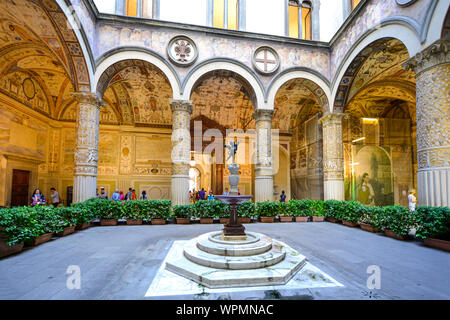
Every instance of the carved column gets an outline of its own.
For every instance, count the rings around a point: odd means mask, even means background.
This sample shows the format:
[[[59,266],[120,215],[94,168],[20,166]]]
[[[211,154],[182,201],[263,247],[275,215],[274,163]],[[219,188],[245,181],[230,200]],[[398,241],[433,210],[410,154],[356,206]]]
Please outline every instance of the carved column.
[[[257,202],[274,200],[273,178],[274,172],[273,167],[272,144],[272,118],[274,114],[274,110],[263,109],[259,109],[254,112],[254,117],[256,121],[256,139],[255,170],[255,201]]]
[[[416,72],[416,103],[418,171],[417,175],[418,197],[418,205],[435,206],[449,206],[450,192],[450,168],[449,164],[450,154],[450,122],[449,118],[450,112],[450,55],[449,50],[450,40],[439,40],[407,61],[403,66],[407,70],[411,69]]]
[[[190,118],[193,108],[191,101],[171,100],[172,118],[172,151],[171,155],[172,161],[172,184],[171,188],[172,198],[172,205],[176,205],[189,204],[189,167],[191,146],[190,127]]]
[[[342,126],[342,118],[346,116],[344,113],[327,113],[318,121],[322,123],[323,141],[323,166],[324,188],[324,200],[334,199],[337,200],[344,200],[344,162],[343,149]]]
[[[73,202],[81,202],[96,196],[97,171],[98,159],[99,116],[101,100],[95,94],[91,93],[78,92],[73,94],[78,103],[77,110],[76,137],[76,143],[74,159],[74,175]]]

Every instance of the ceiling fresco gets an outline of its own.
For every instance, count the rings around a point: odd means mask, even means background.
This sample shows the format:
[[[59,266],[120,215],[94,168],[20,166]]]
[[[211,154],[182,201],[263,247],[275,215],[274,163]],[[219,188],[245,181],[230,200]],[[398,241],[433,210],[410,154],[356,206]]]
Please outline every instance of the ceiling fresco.
[[[278,91],[275,97],[275,101],[274,105],[275,109],[274,121],[274,127],[282,131],[280,132],[289,132],[300,123],[304,122],[313,115],[320,113],[328,108],[328,102],[324,93],[320,87],[310,80],[297,78],[287,81]]]
[[[243,129],[243,130],[255,128],[255,122],[253,118],[254,107],[251,101],[253,95],[245,82],[229,72],[221,71],[223,72],[215,72],[204,77],[195,85],[191,97],[194,106],[192,117],[204,116],[216,122],[227,129]]]
[[[90,91],[90,85],[86,63],[79,43],[74,32],[70,27],[64,14],[57,4],[52,0],[37,0],[33,1],[19,0],[1,0],[0,5],[0,66],[1,92],[50,117],[56,119],[63,109],[67,107],[67,102],[74,102],[70,94],[74,91]]]

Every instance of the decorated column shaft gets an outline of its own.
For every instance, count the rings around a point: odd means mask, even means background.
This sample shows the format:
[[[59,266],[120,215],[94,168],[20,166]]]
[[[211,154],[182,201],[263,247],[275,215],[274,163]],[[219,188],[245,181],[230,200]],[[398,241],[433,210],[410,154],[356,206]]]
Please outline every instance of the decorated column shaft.
[[[449,165],[450,153],[450,77],[450,55],[449,50],[450,40],[439,40],[407,61],[403,66],[407,70],[412,69],[416,74],[416,92],[417,146],[418,168],[417,178],[418,196],[418,205],[433,206],[449,206],[450,192],[450,169]]]
[[[98,151],[100,100],[94,93],[88,93],[78,92],[73,94],[78,103],[77,108],[76,133],[76,144],[74,158],[74,175],[73,202],[81,202],[96,196],[97,173],[98,161]]]
[[[171,188],[172,198],[172,205],[178,205],[189,204],[189,167],[191,146],[190,127],[190,117],[193,107],[191,101],[171,100],[172,118],[172,151],[171,155],[172,163],[172,184]]]
[[[342,126],[342,119],[346,115],[342,113],[328,113],[319,120],[322,124],[323,138],[323,166],[324,188],[324,200],[334,199],[335,200],[344,200],[344,162],[343,149]]]
[[[255,176],[255,201],[257,202],[274,200],[274,184],[273,179],[274,171],[273,167],[272,144],[272,121],[274,110],[264,109],[259,109],[255,111],[254,117],[256,121],[256,133]]]

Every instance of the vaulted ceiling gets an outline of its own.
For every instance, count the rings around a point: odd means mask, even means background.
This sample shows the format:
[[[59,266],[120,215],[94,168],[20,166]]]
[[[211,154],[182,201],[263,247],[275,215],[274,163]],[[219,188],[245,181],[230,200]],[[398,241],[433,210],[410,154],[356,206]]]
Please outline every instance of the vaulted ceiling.
[[[90,85],[86,63],[81,47],[74,32],[70,27],[66,17],[54,0],[38,0],[34,1],[18,0],[1,0],[0,5],[0,91],[5,94],[42,113],[52,118],[57,119],[62,110],[74,102],[70,92],[77,91],[89,91]]]

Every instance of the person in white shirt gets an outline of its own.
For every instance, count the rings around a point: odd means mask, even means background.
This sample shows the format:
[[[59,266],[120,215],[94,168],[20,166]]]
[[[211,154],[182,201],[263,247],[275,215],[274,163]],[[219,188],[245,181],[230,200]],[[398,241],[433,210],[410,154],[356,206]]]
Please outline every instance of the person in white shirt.
[[[53,186],[50,190],[51,190],[51,196],[52,204],[55,208],[56,207],[58,206],[60,202],[60,198],[59,194]]]
[[[417,204],[417,200],[415,194],[415,190],[413,189],[412,188],[409,192],[408,198],[409,208],[410,211],[415,211],[416,206]]]

